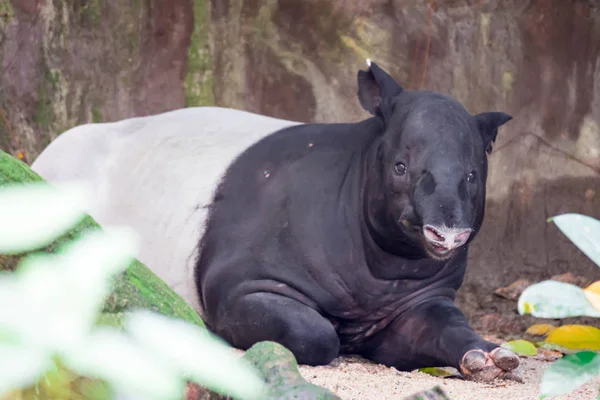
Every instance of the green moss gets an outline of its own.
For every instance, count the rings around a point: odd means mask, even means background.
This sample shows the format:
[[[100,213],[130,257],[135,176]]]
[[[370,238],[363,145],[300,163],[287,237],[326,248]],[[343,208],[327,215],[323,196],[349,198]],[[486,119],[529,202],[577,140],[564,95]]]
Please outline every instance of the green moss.
[[[9,22],[14,18],[14,10],[11,3],[11,0],[0,0],[0,23],[4,23]]]
[[[103,121],[99,106],[97,104],[93,104],[91,110],[92,118],[92,122],[95,123],[99,123]]]
[[[36,103],[33,118],[34,122],[41,128],[47,130],[51,127],[54,121],[55,117],[52,101],[52,93],[58,88],[59,76],[57,72],[53,73],[46,68],[44,75],[45,79],[40,85],[38,93],[38,99]]]
[[[204,327],[204,323],[195,311],[163,281],[141,262],[134,260],[125,271],[114,278],[111,292],[104,304],[103,313],[119,314],[134,308],[145,308],[166,315],[184,320]],[[24,163],[19,160],[0,150],[0,186],[13,184],[44,181]],[[70,231],[57,239],[42,251],[55,252],[63,245],[79,237],[86,232],[101,228],[90,216],[86,216]],[[8,261],[11,265],[5,265],[0,257],[0,270],[7,270],[27,254],[19,254],[3,261]],[[103,319],[106,323],[108,317]]]
[[[209,25],[209,17],[206,5],[205,0],[193,0],[194,4],[194,29],[191,37],[190,46],[188,52],[188,71],[184,85],[186,97],[186,107],[214,105],[215,104],[213,88],[214,88],[214,83],[212,75],[212,59],[208,45]]]
[[[100,24],[102,17],[102,11],[101,0],[87,0],[80,8],[78,11],[85,25],[91,26],[97,28]]]

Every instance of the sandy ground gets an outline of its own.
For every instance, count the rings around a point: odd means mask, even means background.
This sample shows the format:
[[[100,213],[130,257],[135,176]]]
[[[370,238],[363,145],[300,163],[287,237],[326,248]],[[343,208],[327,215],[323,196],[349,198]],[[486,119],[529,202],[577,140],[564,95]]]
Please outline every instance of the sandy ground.
[[[355,357],[340,357],[329,365],[320,367],[300,366],[300,370],[303,377],[312,383],[325,387],[332,391],[345,400],[400,400],[422,390],[429,389],[437,385],[443,388],[452,399],[461,400],[538,400],[539,386],[543,371],[551,363],[522,357],[521,366],[524,383],[500,381],[490,384],[477,383],[451,377],[441,378],[418,372],[402,372]],[[597,400],[600,379],[596,379],[569,394],[552,398],[558,400]],[[456,369],[446,369],[455,373]]]

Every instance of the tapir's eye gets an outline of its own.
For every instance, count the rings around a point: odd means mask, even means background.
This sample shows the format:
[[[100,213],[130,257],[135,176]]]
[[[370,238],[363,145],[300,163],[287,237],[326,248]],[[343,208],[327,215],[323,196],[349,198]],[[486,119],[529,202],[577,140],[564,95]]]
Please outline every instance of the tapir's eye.
[[[406,173],[407,169],[404,163],[400,162],[395,165],[395,170],[399,175],[403,175]]]
[[[476,176],[476,172],[474,171],[473,171],[469,173],[467,177],[468,182],[473,183],[475,180]]]

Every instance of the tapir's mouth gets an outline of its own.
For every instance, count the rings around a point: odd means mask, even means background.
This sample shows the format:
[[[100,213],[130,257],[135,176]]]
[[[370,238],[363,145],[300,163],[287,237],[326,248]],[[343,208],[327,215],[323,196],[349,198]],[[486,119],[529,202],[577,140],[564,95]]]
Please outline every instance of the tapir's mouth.
[[[430,257],[437,260],[446,260],[450,258],[454,253],[457,247],[448,247],[441,244],[434,243],[427,240],[427,239],[423,234],[423,229],[421,224],[416,223],[412,223],[405,219],[401,219],[400,221],[408,231],[420,238],[422,241],[426,254]]]
[[[440,254],[444,254],[452,250],[444,246],[435,244],[432,244],[431,246],[436,253]]]
[[[433,258],[439,260],[445,260],[449,258],[454,252],[455,248],[448,248],[442,245],[435,244],[425,241],[425,249],[428,255]]]

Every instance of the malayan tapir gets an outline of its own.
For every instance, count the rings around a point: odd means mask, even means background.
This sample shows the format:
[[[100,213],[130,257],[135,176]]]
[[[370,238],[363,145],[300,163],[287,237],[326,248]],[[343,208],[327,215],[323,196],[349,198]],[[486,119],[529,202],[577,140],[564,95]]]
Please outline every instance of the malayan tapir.
[[[498,377],[515,379],[519,356],[479,337],[453,302],[466,273],[468,245],[477,235],[483,222],[486,196],[487,159],[500,127],[513,118],[502,112],[469,113],[457,100],[438,92],[405,89],[375,63],[358,72],[358,102],[371,116],[357,123],[303,123],[281,120],[233,109],[214,107],[190,108],[110,123],[86,124],[63,133],[37,158],[32,168],[48,181],[85,180],[93,186],[95,200],[88,212],[101,224],[128,224],[137,230],[143,242],[139,259],[196,308],[212,331],[239,349],[246,349],[259,341],[277,341],[292,351],[300,364],[326,365],[340,354],[356,354],[403,371],[432,366],[454,366],[468,379],[489,380]]]

